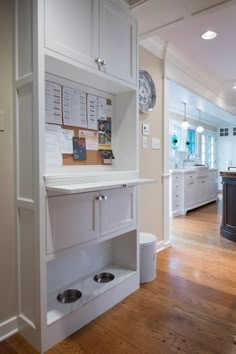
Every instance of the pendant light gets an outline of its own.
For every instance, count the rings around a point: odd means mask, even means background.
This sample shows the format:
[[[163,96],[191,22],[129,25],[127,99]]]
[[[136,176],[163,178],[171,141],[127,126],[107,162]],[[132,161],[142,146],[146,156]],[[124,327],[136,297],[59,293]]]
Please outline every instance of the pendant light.
[[[186,104],[187,103],[183,102],[184,106],[184,119],[181,124],[182,129],[187,130],[189,128],[189,124],[186,117]]]
[[[199,132],[200,134],[204,132],[204,128],[201,124],[201,111],[202,110],[198,109],[199,113],[199,125],[196,130],[198,134]]]

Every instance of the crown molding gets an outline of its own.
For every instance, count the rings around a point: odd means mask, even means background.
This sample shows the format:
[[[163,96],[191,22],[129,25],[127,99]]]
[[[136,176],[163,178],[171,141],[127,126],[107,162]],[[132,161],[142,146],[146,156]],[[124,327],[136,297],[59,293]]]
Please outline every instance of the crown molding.
[[[156,56],[160,58],[161,59],[163,59],[165,55],[165,47],[166,43],[158,37],[155,37],[155,39],[153,38],[149,38],[142,40],[139,41],[140,46],[146,49]]]

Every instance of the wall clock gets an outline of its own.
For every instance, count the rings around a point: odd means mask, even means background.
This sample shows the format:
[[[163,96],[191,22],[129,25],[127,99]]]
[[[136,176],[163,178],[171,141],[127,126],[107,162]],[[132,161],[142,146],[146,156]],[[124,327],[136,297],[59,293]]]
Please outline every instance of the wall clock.
[[[147,113],[152,111],[155,105],[156,99],[156,91],[154,83],[151,76],[147,71],[143,70],[139,70],[139,108],[140,112],[144,112]]]

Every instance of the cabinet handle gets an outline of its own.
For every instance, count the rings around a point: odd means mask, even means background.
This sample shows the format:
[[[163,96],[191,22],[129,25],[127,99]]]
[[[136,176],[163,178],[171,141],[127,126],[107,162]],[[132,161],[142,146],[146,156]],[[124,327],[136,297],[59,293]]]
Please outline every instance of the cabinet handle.
[[[104,66],[106,65],[106,63],[104,59],[101,59],[101,65]]]
[[[95,63],[99,65],[102,65],[102,59],[98,57],[98,58],[95,59]]]
[[[96,199],[98,201],[102,201],[102,196],[97,196]]]
[[[108,199],[106,195],[104,195],[100,198],[102,198],[102,200],[107,200]]]

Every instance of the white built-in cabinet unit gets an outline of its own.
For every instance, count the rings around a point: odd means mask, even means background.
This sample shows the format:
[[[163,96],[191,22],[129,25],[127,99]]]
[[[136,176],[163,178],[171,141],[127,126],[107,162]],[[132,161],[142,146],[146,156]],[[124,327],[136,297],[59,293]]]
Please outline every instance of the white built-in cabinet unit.
[[[136,22],[131,17],[125,14],[115,7],[110,1],[106,0],[101,1],[95,0],[82,0],[78,1],[74,0],[70,1],[70,6],[68,6],[68,2],[64,0],[47,0],[45,3],[45,47],[50,50],[54,51],[57,55],[62,55],[75,61],[85,65],[92,69],[100,71],[131,83],[136,84],[137,74],[137,68]]]
[[[42,353],[110,308],[139,287],[139,253],[137,219],[137,184],[151,182],[139,179],[138,158],[137,55],[137,44],[136,23],[128,14],[123,12],[107,0],[15,0],[15,86],[16,146],[16,188],[18,255],[18,291],[19,307],[18,326],[21,334]],[[47,166],[45,155],[45,79],[55,83],[85,90],[89,93],[112,99],[112,147],[115,157],[112,165]],[[77,302],[64,304],[57,300],[58,294],[70,288],[82,291],[82,296]],[[115,279],[106,283],[96,283],[93,278],[99,272],[111,272]]]
[[[204,167],[191,170],[171,170],[170,197],[170,216],[172,217],[180,215],[185,215],[188,211],[206,204],[217,200],[218,188],[217,182],[218,176],[218,170],[214,169],[209,169]]]
[[[219,128],[218,133],[219,133],[218,138],[218,154],[219,170],[222,171],[227,171],[229,167],[235,167],[236,165],[236,127],[225,127],[223,128]],[[222,179],[220,176],[218,179],[218,186],[219,190],[222,190]]]

